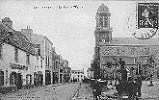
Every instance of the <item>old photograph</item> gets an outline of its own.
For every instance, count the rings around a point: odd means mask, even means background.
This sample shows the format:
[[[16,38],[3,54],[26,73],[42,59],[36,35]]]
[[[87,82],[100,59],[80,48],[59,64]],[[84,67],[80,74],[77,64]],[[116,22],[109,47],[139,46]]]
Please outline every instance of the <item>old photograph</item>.
[[[159,100],[159,19],[159,0],[87,0],[0,0],[0,100]]]

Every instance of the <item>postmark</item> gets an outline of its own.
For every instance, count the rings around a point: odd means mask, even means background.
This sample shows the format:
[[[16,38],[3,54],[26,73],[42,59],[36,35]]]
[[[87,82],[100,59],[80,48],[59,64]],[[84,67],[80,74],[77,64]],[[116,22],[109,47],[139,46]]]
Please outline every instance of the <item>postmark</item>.
[[[157,32],[158,30],[158,15],[159,3],[149,3],[145,2],[147,3],[142,3],[136,2],[136,8],[130,15],[128,19],[128,27],[133,36],[138,39],[143,39],[143,40],[152,38]]]

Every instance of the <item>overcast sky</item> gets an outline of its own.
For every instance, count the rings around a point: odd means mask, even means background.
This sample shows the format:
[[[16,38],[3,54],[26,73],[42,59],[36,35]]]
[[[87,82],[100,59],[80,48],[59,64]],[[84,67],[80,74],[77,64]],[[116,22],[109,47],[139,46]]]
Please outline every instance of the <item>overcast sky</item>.
[[[111,15],[111,22],[110,24],[112,28],[113,26],[113,36],[116,37],[132,37],[132,36],[127,26],[128,17],[133,13],[135,13],[135,11],[136,3],[132,1],[44,1],[8,1],[0,1],[0,20],[4,18],[5,17],[10,17],[10,18],[13,22],[13,28],[18,31],[27,27],[28,25],[32,29],[33,29],[34,34],[41,34],[47,36],[53,43],[57,53],[62,55],[63,59],[69,60],[69,64],[72,69],[79,69],[86,68],[90,67],[91,59],[92,61],[94,53],[95,39],[94,34],[96,22],[95,20],[95,16],[98,8],[101,4],[104,4],[109,7],[109,8]]]

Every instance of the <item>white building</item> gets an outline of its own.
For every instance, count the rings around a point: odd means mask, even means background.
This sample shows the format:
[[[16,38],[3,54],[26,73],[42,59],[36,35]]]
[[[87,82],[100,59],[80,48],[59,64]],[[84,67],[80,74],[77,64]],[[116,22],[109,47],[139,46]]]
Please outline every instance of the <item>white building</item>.
[[[87,78],[91,79],[94,78],[94,72],[95,71],[91,70],[91,68],[88,68],[87,73]]]
[[[54,64],[53,63],[52,52],[53,54],[52,49],[53,43],[45,36],[41,35],[33,34],[33,30],[31,29],[29,28],[31,27],[27,27],[27,29],[22,29],[22,33],[31,41],[35,44],[38,45],[39,45],[40,51],[39,50],[39,55],[43,60],[43,71],[42,69],[43,73],[42,71],[43,75],[43,85],[47,85],[52,83],[53,82],[52,79],[53,81],[52,69]]]
[[[44,64],[43,66],[44,62],[44,58],[41,56],[40,55],[40,46],[41,45],[37,44],[35,46],[35,52],[36,54],[34,58],[35,58],[34,61],[35,64],[34,68],[35,66],[34,73],[34,82],[35,86],[43,85],[43,79],[44,81],[43,77],[45,73]]]
[[[12,21],[7,17],[6,17],[2,20],[2,24],[0,21],[0,41],[1,39],[0,46],[0,85],[3,86],[9,86],[13,85],[17,86],[18,89],[22,88],[22,86],[29,86],[34,85],[34,59],[35,55],[34,48],[34,44],[32,43],[20,32],[13,29],[12,28]]]
[[[71,80],[75,80],[80,81],[84,80],[84,70],[71,70]]]

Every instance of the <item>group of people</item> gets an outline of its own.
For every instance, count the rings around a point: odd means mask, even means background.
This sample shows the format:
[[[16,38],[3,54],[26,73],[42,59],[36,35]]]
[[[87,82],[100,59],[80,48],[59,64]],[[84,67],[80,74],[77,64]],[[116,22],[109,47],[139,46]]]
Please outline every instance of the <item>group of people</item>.
[[[120,98],[123,94],[127,94],[129,99],[131,100],[135,100],[132,98],[136,98],[136,99],[141,96],[141,90],[142,82],[140,76],[135,77],[137,78],[129,77],[127,81],[120,80],[118,85],[116,87],[117,93],[118,91],[118,95]]]
[[[121,73],[121,78],[117,81],[119,81],[119,83],[116,87],[117,93],[118,91],[118,95],[120,98],[123,94],[127,94],[129,99],[130,100],[135,100],[132,98],[134,98],[138,99],[136,98],[141,97],[141,92],[142,80],[140,75],[135,75],[135,78],[134,76],[132,77],[133,76],[128,77],[127,75],[127,71],[124,66],[125,65],[124,60],[121,64],[121,69],[119,71],[120,75]]]
[[[119,99],[119,100],[123,100],[121,99],[120,98],[122,98],[123,94],[127,95],[129,100],[134,100],[138,99],[138,97],[141,97],[141,92],[142,80],[140,75],[135,75],[135,78],[134,76],[128,77],[127,73],[128,73],[125,67],[125,62],[120,59],[119,63],[120,65],[120,70],[117,71],[118,74],[120,74],[118,78],[117,77],[118,83],[116,86],[117,94],[119,98]],[[95,97],[97,98],[101,93],[101,83],[97,81],[95,81],[93,85],[93,90],[94,90],[93,92]],[[105,84],[107,85],[106,82]],[[136,99],[134,99],[135,97]]]

